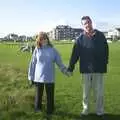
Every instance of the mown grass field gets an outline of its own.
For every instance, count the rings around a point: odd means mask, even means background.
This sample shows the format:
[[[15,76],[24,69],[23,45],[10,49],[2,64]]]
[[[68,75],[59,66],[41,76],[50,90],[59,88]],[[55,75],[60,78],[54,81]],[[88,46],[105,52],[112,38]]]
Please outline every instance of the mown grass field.
[[[53,115],[51,116],[47,116],[45,111],[46,109],[46,102],[45,95],[44,93],[43,99],[44,109],[43,107],[43,112],[39,113],[35,113],[34,110],[34,105],[35,87],[29,87],[27,77],[27,72],[29,61],[31,57],[31,53],[25,52],[20,52],[19,50],[19,46],[15,45],[10,45],[0,44],[0,120],[42,120],[46,119],[55,120],[82,120],[80,117],[80,113],[82,109],[82,84],[81,75],[79,74],[78,65],[77,65],[72,77],[69,78],[63,75],[57,67],[56,70],[56,76],[55,97],[55,111]],[[113,44],[109,44],[110,54],[109,61],[108,72],[105,76],[105,114],[106,120],[120,120],[120,43],[111,43]],[[55,46],[59,51],[62,57],[64,63],[67,65],[68,63],[72,48],[72,44],[58,44],[60,45],[55,45]],[[83,119],[88,120],[98,120],[101,118],[99,118],[94,115],[90,115],[87,117]],[[91,112],[94,113],[94,103],[92,98],[91,96],[91,100],[90,104],[91,108]]]

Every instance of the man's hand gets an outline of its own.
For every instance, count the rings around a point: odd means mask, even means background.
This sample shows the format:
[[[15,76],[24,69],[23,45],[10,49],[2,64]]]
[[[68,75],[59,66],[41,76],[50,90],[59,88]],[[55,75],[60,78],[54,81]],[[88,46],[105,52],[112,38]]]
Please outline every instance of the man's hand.
[[[66,74],[69,78],[70,77],[74,74],[71,72],[67,71]]]
[[[64,73],[65,73],[65,75],[69,77],[73,75],[73,73],[66,69]]]

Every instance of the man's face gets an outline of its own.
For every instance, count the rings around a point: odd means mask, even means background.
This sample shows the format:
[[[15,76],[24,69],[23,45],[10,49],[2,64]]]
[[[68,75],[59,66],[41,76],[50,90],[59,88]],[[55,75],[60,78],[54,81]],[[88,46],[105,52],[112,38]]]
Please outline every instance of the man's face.
[[[92,25],[92,21],[88,19],[84,19],[83,21],[82,19],[82,24],[84,29],[86,32],[90,32],[93,28]]]

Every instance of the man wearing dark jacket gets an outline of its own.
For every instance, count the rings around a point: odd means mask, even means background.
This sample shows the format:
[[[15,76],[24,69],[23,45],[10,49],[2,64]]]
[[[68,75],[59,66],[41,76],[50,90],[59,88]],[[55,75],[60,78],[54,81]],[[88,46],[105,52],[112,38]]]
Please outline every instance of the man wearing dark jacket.
[[[93,88],[96,105],[96,114],[99,116],[103,116],[104,114],[104,105],[103,101],[104,93],[104,87],[103,74],[107,72],[108,57],[108,53],[109,54],[107,41],[103,33],[97,30],[93,29],[92,22],[91,18],[88,16],[83,16],[81,20],[84,30],[76,40],[74,45],[69,63],[68,71],[71,72],[73,72],[75,65],[79,59],[80,65],[80,73],[82,73],[83,85],[83,110],[81,114],[84,115],[88,115],[89,113],[89,100],[90,90],[91,86]]]

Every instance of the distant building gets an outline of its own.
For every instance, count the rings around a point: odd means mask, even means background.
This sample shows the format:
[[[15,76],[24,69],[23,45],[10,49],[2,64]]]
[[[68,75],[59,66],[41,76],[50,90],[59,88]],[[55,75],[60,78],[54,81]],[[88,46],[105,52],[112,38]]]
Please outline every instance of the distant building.
[[[71,40],[76,38],[76,36],[78,36],[82,30],[83,29],[73,28],[67,25],[59,25],[57,26],[52,30],[49,32],[49,36],[51,40]]]
[[[74,32],[73,37],[74,40],[77,36],[79,36],[82,31],[83,33],[83,29],[79,28],[73,28],[73,34]]]
[[[102,33],[105,35],[106,39],[108,35],[108,31],[102,31]]]
[[[70,26],[66,25],[57,25],[59,26],[56,26],[56,29],[55,27],[52,31],[51,30],[49,35],[51,39],[56,40],[68,40],[73,38],[73,30]]]
[[[120,28],[116,28],[108,31],[108,36],[107,37],[113,40],[120,39]]]

